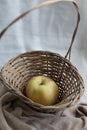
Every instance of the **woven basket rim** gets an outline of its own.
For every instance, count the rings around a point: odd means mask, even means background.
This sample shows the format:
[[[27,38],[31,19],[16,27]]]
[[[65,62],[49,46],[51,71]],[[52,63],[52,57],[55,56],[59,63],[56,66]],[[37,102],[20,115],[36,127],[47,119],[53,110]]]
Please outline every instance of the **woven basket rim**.
[[[41,50],[34,50],[36,51],[32,51],[24,52],[15,56],[12,58],[6,63],[4,65],[1,69],[1,74],[2,72],[4,67],[11,61],[13,61],[17,59],[22,56],[26,55],[27,54],[39,53],[46,54],[48,53],[53,55],[61,57],[64,61],[71,65],[78,75],[80,79],[84,82],[83,79],[78,70],[72,63],[69,59],[67,59],[58,53],[50,51],[45,50],[47,51]],[[2,77],[3,77],[3,76],[2,75]]]
[[[48,109],[52,109],[50,108],[55,109],[66,107],[72,104],[72,102],[71,101],[67,102],[64,102],[62,101],[56,104],[48,106],[46,106],[33,102],[31,99],[29,99],[25,96],[21,94],[19,94],[21,93],[15,90],[17,89],[11,88],[10,88],[9,84],[6,82],[4,78],[2,72],[3,74],[3,70],[6,65],[11,61],[17,60],[16,59],[21,57],[22,56],[26,55],[27,54],[31,54],[38,53],[36,54],[40,53],[44,54],[48,53],[46,54],[50,53],[52,55],[58,56],[62,58],[66,63],[70,64],[70,67],[71,65],[76,73],[77,73],[78,77],[82,82],[82,86],[84,86],[84,82],[83,79],[79,73],[77,68],[70,62],[71,61],[67,59],[60,55],[60,54],[49,51],[44,51],[40,50],[42,51],[38,50],[40,51],[35,51],[25,52],[18,55],[9,60],[6,64],[2,67],[1,72],[2,79],[5,85],[5,87],[6,85],[8,89],[16,95],[20,97],[24,100],[25,100],[25,102],[29,101],[32,105],[34,103],[34,107],[37,106],[35,107],[39,107],[39,110],[41,108]],[[82,96],[84,91],[80,91],[79,95],[78,96],[78,97]]]
[[[2,30],[2,32],[0,32],[0,38],[2,38],[2,37],[7,30],[15,23],[19,20],[21,19],[28,14],[33,11],[39,8],[41,8],[47,5],[49,5],[57,2],[64,1],[68,2],[72,2],[75,7],[75,8],[77,12],[77,20],[75,28],[72,36],[70,45],[68,50],[65,56],[66,57],[64,57],[57,53],[48,51],[42,51],[44,50],[25,52],[20,54],[14,57],[7,62],[1,69],[1,76],[2,80],[5,85],[6,87],[7,85],[8,89],[16,95],[20,97],[27,102],[27,100],[29,100],[29,104],[33,104],[31,105],[35,107],[39,110],[39,109],[43,109],[46,110],[46,109],[50,111],[52,108],[54,112],[54,109],[57,109],[55,110],[66,107],[72,104],[72,102],[74,102],[78,100],[81,96],[83,94],[84,88],[84,83],[83,79],[78,70],[71,62],[70,60],[66,59],[69,55],[69,59],[70,58],[72,47],[74,41],[78,28],[78,27],[80,20],[80,14],[78,5],[76,1],[77,0],[50,0],[52,1],[47,1],[40,4],[28,10],[13,20],[7,27]],[[20,91],[17,91],[17,88],[13,89],[15,88],[10,87],[10,86],[6,81],[3,74],[4,68],[8,65],[9,65],[17,59],[19,58],[23,58],[21,57],[28,54],[33,54],[36,53],[36,54],[39,53],[47,55],[46,54],[46,53],[51,55],[52,56],[57,56],[61,58],[64,62],[64,66],[66,64],[70,66],[71,67],[73,71],[75,71],[77,78],[78,76],[79,86],[79,90],[80,88],[79,92],[75,98],[70,101],[71,100],[66,97],[67,100],[63,101],[65,100],[61,100],[59,103],[49,106],[45,106],[34,102],[30,99],[29,99],[23,95],[22,95]],[[69,95],[72,96],[73,96],[73,94]]]

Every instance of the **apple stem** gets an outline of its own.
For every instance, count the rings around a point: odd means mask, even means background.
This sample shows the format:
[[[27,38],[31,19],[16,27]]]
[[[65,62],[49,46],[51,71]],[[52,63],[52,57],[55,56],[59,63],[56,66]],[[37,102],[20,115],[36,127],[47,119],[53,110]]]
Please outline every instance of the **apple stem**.
[[[44,85],[44,82],[41,82],[40,85]]]

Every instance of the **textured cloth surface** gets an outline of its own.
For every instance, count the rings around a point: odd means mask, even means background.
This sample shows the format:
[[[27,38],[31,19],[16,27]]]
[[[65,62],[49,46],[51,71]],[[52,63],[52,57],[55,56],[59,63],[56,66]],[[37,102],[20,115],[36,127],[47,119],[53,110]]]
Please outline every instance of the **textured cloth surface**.
[[[8,30],[0,41],[0,68],[12,58],[17,55],[23,52],[35,50],[47,50],[61,54],[63,56],[65,55],[70,43],[71,38],[76,22],[76,12],[74,6],[69,2],[61,2],[54,4],[35,11],[28,15],[18,22]],[[87,56],[86,58],[87,52],[87,38],[86,34],[87,30],[87,12],[86,10],[87,0],[77,0],[78,5],[79,5],[81,17],[79,28],[77,34],[72,50],[71,61],[77,68],[82,76],[84,80],[85,86],[85,91],[84,96],[82,99],[83,102],[86,102],[87,94],[87,66]],[[12,20],[25,11],[29,9],[42,2],[47,1],[45,0],[20,0],[22,1],[15,0],[14,2],[11,0],[0,0],[0,31],[4,29]]]
[[[83,96],[80,100],[80,104],[59,112],[55,114],[45,114],[37,112],[33,110],[32,110],[20,100],[16,97],[7,91],[6,87],[0,82],[0,129],[3,130],[87,130],[87,105],[83,103],[87,103],[87,48],[87,38],[86,34],[87,30],[87,0],[77,0],[78,3],[80,8],[81,19],[78,31],[73,47],[72,52],[71,61],[77,68],[82,76],[84,80],[85,86],[85,91]],[[34,50],[48,50],[59,53],[63,56],[64,56],[66,52],[70,42],[72,34],[76,21],[76,14],[74,8],[71,3],[67,3],[63,2],[61,3],[52,5],[36,11],[21,20],[9,29],[4,36],[0,41],[0,68],[2,68],[5,63],[13,57],[23,52]],[[16,1],[8,0],[0,0],[0,31],[4,29],[10,22],[20,14],[25,11],[38,4],[47,0],[14,0]]]
[[[87,130],[87,104],[79,104],[74,106],[60,111],[54,114],[51,114],[41,113],[31,109],[30,107],[25,104],[19,99],[16,97],[11,93],[7,91],[6,90],[5,86],[0,82],[0,91],[1,89],[3,94],[0,93],[0,129],[3,130]]]

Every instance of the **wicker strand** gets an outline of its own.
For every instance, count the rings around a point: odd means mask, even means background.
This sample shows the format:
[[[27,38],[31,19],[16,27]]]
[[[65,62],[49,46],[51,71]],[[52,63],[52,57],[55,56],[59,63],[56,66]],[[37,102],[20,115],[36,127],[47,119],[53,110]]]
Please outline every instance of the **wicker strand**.
[[[71,55],[71,50],[75,37],[77,32],[80,19],[79,7],[78,6],[75,0],[50,0],[45,2],[44,2],[40,4],[25,12],[12,21],[6,28],[1,31],[3,32],[0,32],[0,40],[4,34],[12,25],[25,16],[31,12],[39,8],[41,8],[48,5],[58,2],[63,1],[68,2],[72,2],[74,5],[78,14],[77,21],[77,23],[74,31],[72,37],[71,41],[70,46],[65,56],[65,58],[67,58],[69,54],[69,60]]]
[[[50,112],[57,111],[63,107],[71,105],[79,100],[79,98],[83,95],[84,89],[84,83],[82,78],[78,72],[78,71],[71,63],[71,62],[58,54],[46,51],[33,51],[31,52],[27,52],[19,55],[10,60],[1,70],[1,72],[3,83],[12,93],[16,95],[22,100],[30,106],[38,110],[46,112]],[[57,83],[59,91],[59,95],[57,100],[55,104],[54,105],[45,107],[35,103],[36,102],[32,102],[29,98],[28,100],[24,94],[26,84],[30,78],[38,75],[43,75],[49,77],[55,81]]]
[[[34,51],[23,53],[13,58],[6,64],[5,64],[1,70],[1,73],[0,80],[2,80],[2,82],[9,90],[11,92],[15,95],[19,97],[20,99],[26,103],[31,107],[38,111],[50,113],[51,112],[55,112],[59,111],[59,110],[72,105],[78,101],[83,94],[84,92],[84,82],[81,76],[78,71],[69,60],[65,59],[69,56],[70,59],[70,56],[72,47],[77,31],[80,19],[80,16],[78,6],[75,0],[49,0],[29,10],[18,17],[5,28],[0,34],[0,39],[3,35],[8,29],[11,26],[20,19],[27,15],[29,13],[34,10],[50,4],[55,3],[61,1],[72,1],[78,13],[77,23],[72,37],[70,46],[64,58],[61,55],[47,51]],[[50,106],[44,106],[34,102],[30,99],[27,98],[25,92],[25,88],[26,84],[30,78],[38,75],[43,75],[48,77],[52,79],[57,83],[59,92],[58,91],[59,95],[55,103],[56,104],[54,104]]]
[[[79,23],[80,21],[80,15],[78,12],[78,17],[77,15],[78,18],[76,27],[73,34],[70,46],[65,56],[66,59],[68,55],[69,53],[69,58],[70,60],[71,50],[72,46],[77,32]],[[76,7],[78,11],[79,12],[79,8],[78,7],[76,3],[73,4],[76,6]]]

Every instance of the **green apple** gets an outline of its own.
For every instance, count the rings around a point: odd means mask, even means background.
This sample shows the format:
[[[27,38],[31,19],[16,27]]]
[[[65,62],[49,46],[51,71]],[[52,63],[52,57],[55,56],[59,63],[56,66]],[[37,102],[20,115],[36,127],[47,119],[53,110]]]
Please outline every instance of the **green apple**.
[[[26,88],[26,95],[27,97],[35,102],[46,106],[54,104],[56,102],[58,95],[58,91],[59,93],[58,88],[58,87],[54,80],[51,79],[51,78],[44,76],[35,76],[33,77],[29,80],[27,85]]]

